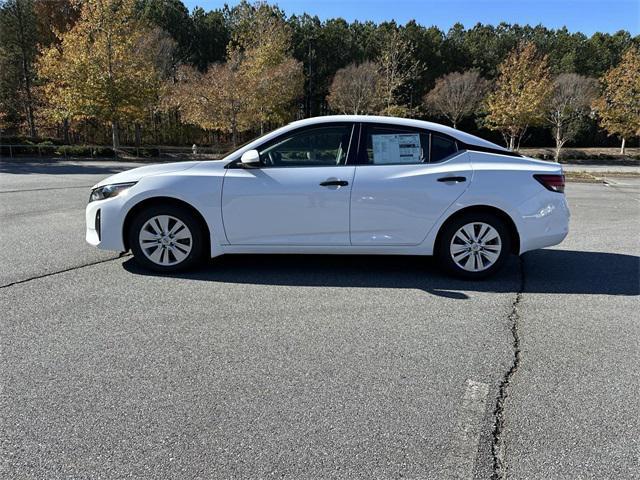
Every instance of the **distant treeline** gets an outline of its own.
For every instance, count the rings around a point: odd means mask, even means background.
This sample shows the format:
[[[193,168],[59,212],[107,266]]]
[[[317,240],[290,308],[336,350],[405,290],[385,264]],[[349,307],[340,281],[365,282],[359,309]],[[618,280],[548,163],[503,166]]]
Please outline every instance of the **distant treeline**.
[[[235,6],[209,11],[197,8],[190,12],[180,0],[7,0],[0,4],[0,131],[4,137],[52,138],[69,143],[188,144],[234,143],[297,118],[336,113],[374,113],[408,116],[448,123],[517,148],[519,142],[532,146],[558,144],[558,128],[565,141],[580,146],[617,145],[623,137],[632,142],[639,132],[630,112],[605,113],[622,102],[638,105],[638,98],[620,99],[634,88],[612,85],[612,69],[618,67],[628,83],[638,82],[637,59],[640,39],[625,31],[587,35],[537,26],[501,24],[497,26],[478,24],[468,29],[457,23],[447,32],[411,21],[402,26],[392,22],[348,22],[340,18],[324,20],[309,14],[288,16],[274,4],[242,2]],[[523,107],[515,120],[501,110],[519,100],[504,95],[508,89],[522,90],[541,101],[529,109]],[[557,96],[581,98],[558,105]],[[625,131],[614,125],[631,122],[632,128]],[[508,84],[507,76],[526,75]],[[537,102],[521,97],[524,106]],[[568,118],[558,120],[558,110]],[[525,78],[533,68],[533,78]]]

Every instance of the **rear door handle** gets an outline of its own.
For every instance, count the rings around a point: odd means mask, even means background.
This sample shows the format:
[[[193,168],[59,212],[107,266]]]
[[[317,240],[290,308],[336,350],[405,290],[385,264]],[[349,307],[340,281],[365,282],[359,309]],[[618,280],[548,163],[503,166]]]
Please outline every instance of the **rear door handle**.
[[[451,176],[449,177],[442,177],[437,179],[437,181],[442,182],[453,182],[457,183],[464,182],[466,181],[466,177],[460,176]]]
[[[348,181],[342,180],[327,180],[322,182],[318,185],[325,187],[330,186],[348,186]]]

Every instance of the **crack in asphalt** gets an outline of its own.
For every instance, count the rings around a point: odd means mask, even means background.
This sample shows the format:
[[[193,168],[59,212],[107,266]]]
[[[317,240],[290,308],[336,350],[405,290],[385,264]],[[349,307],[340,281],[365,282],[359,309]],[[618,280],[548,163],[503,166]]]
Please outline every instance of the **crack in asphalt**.
[[[494,410],[494,426],[492,434],[492,438],[491,451],[493,459],[493,467],[492,480],[507,480],[507,473],[506,446],[504,436],[505,422],[505,407],[506,401],[509,395],[510,383],[512,378],[518,370],[521,359],[521,355],[519,329],[519,324],[520,316],[518,311],[518,307],[522,299],[524,292],[525,283],[524,266],[524,261],[521,255],[520,260],[520,284],[512,305],[512,308],[508,318],[511,324],[513,358],[511,366],[505,374],[499,388],[499,391]]]
[[[91,188],[92,185],[76,185],[72,186],[57,187],[39,188],[28,189],[14,190],[6,190],[0,191],[0,194],[12,193],[33,192],[38,191],[61,190],[73,189],[86,188]]]
[[[109,262],[120,259],[126,257],[131,256],[131,253],[121,253],[116,257],[105,259],[60,270],[32,277],[25,279],[12,282],[4,285],[0,285],[0,289],[2,289],[30,282],[31,281],[40,279],[76,270],[100,264]]]

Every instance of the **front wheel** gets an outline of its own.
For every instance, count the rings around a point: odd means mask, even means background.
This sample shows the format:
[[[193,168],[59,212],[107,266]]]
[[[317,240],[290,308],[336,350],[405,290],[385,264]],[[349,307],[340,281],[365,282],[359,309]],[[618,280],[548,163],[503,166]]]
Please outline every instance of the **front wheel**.
[[[129,245],[137,262],[143,266],[150,269],[163,272],[171,272],[186,269],[193,266],[202,258],[204,241],[204,237],[200,223],[196,217],[187,209],[171,205],[159,205],[146,208],[137,214],[131,224],[128,234]]]
[[[489,276],[501,268],[511,251],[511,242],[508,228],[500,218],[489,213],[468,213],[457,218],[445,225],[437,246],[437,258],[446,270],[457,276],[469,279],[479,279]]]

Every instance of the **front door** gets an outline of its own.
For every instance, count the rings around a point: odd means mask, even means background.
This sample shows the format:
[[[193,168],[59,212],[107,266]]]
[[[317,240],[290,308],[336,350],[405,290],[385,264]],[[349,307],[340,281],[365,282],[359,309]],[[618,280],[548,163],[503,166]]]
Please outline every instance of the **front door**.
[[[351,208],[351,244],[356,245],[416,245],[422,242],[431,228],[445,211],[464,191],[471,181],[472,169],[466,153],[458,152],[455,140],[435,133],[401,127],[367,125],[364,129],[353,186]]]
[[[349,245],[349,204],[355,166],[346,166],[353,129],[353,124],[324,125],[288,132],[258,148],[261,168],[229,168],[224,178],[222,200],[223,221],[227,239],[230,244],[251,245]]]

